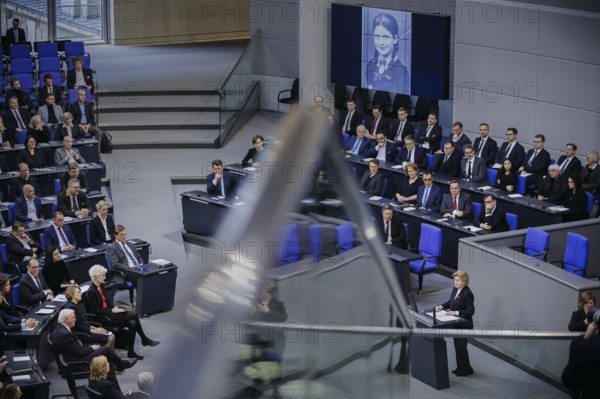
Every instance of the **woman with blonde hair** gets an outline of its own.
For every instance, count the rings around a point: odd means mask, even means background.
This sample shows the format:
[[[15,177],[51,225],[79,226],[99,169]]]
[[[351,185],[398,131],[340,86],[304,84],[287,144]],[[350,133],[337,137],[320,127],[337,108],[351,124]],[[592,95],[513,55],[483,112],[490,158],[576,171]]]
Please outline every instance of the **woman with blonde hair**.
[[[106,356],[97,356],[90,361],[90,369],[89,384],[90,388],[99,393],[106,399],[124,399],[126,396],[131,394],[131,390],[124,393],[121,393],[119,388],[112,382],[107,379],[108,374],[110,370],[110,366]]]

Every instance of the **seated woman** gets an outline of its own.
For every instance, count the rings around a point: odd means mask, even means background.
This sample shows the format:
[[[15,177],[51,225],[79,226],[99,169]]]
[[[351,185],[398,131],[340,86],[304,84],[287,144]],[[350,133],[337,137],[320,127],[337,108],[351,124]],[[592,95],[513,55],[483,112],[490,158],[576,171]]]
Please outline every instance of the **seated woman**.
[[[114,240],[114,235],[115,225],[112,216],[107,213],[110,206],[108,202],[104,200],[100,200],[96,205],[98,212],[96,216],[94,216],[90,223],[90,240],[92,245],[98,245],[106,243],[112,243]]]
[[[87,315],[85,307],[82,301],[81,289],[77,286],[69,286],[65,292],[65,296],[68,301],[64,308],[74,310],[76,315],[76,321],[73,330],[75,332],[81,332],[90,336],[90,342],[108,346],[114,350],[114,336],[105,329],[100,327],[91,326],[87,321]]]
[[[28,165],[30,169],[35,168],[42,168],[47,166],[46,160],[44,155],[42,151],[37,148],[37,142],[35,138],[31,135],[27,135],[25,139],[25,148],[20,151],[17,158],[17,164],[24,163]]]
[[[69,112],[65,112],[63,115],[63,121],[57,125],[57,129],[56,140],[58,141],[62,141],[64,137],[69,136],[76,140],[84,137],[85,135],[78,126],[75,126],[73,122],[73,115]]]
[[[505,158],[500,169],[498,170],[496,180],[494,187],[499,188],[505,190],[509,192],[513,192],[516,188],[518,183],[518,178],[517,171],[512,169],[512,164],[511,159]]]
[[[0,131],[2,144],[2,147],[9,148],[13,148],[15,144],[15,137],[16,133],[14,129],[10,129],[5,126],[3,117],[1,115],[0,117]]]
[[[35,138],[37,142],[42,143],[48,143],[50,139],[50,131],[48,127],[44,125],[42,120],[39,115],[34,115],[31,119],[27,130],[27,134]]]
[[[135,339],[136,333],[141,337],[143,346],[155,346],[161,343],[147,337],[143,330],[138,316],[136,312],[127,310],[113,305],[113,297],[106,290],[104,286],[107,269],[100,265],[95,265],[90,268],[89,273],[92,283],[86,294],[89,313],[106,316],[110,321],[110,326],[117,327],[127,327],[129,332],[127,339],[128,353],[127,357],[132,358],[143,359],[143,356],[137,354],[134,350]]]
[[[407,173],[407,175],[403,177],[397,189],[396,195],[396,199],[400,202],[416,202],[419,187],[424,184],[422,178],[418,176],[419,170],[418,166],[414,163],[409,163],[405,166]]]
[[[0,310],[1,310],[8,315],[16,317],[22,317],[22,313],[17,310],[16,309],[14,302],[10,293],[11,289],[10,279],[4,277],[0,277],[0,293],[2,296],[2,300],[0,303]]]
[[[46,249],[45,254],[44,265],[42,271],[45,280],[48,286],[52,291],[55,296],[63,291],[65,288],[76,285],[76,283],[69,273],[66,264],[61,258],[60,250],[57,246],[49,245]]]
[[[553,164],[548,167],[548,175],[538,184],[538,200],[546,200],[555,204],[563,204],[569,194],[566,182],[563,176],[561,176],[560,168],[557,164]]]
[[[112,382],[107,379],[110,370],[110,366],[106,356],[101,355],[93,358],[90,363],[89,387],[95,391],[101,394],[102,398],[109,399],[124,399],[131,395],[131,390],[124,393],[121,393],[118,387]]]
[[[592,308],[596,306],[596,298],[592,292],[587,290],[580,293],[579,302],[581,309],[573,312],[568,326],[569,331],[576,332],[585,332],[588,326],[589,322],[587,317],[589,312]]]
[[[588,204],[588,200],[586,192],[583,187],[581,177],[578,175],[572,175],[567,178],[567,182],[569,190],[563,205],[571,210],[573,213],[569,215],[564,215],[564,221],[574,221],[589,219],[589,214],[587,210]]]
[[[263,136],[259,135],[255,135],[252,139],[252,143],[255,148],[250,148],[245,156],[242,161],[242,166],[247,167],[259,167],[260,165],[259,160],[264,150],[263,144],[264,140]]]

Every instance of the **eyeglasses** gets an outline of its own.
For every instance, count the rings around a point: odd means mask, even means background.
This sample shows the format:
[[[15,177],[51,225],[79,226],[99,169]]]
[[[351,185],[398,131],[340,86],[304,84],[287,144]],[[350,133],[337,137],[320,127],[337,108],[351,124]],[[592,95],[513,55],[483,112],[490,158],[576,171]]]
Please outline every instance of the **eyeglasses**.
[[[434,179],[430,178],[423,178],[423,181],[431,181]]]
[[[484,203],[489,204],[493,202],[493,200],[486,200],[488,201],[484,201]]]
[[[534,140],[533,143],[542,143],[542,141],[540,140]]]

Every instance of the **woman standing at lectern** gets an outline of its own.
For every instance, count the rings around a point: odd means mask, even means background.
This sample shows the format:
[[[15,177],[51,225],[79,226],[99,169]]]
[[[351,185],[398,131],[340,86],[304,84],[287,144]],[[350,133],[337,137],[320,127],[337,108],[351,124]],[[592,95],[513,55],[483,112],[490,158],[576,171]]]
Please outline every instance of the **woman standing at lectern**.
[[[454,286],[449,300],[441,305],[436,306],[435,311],[439,312],[446,309],[446,315],[451,316],[457,316],[466,320],[455,328],[463,329],[473,329],[473,322],[472,318],[475,311],[474,304],[474,295],[468,286],[469,282],[469,275],[464,270],[458,270],[452,274],[454,281]],[[470,364],[467,346],[468,342],[468,338],[454,338],[454,344],[456,356],[457,368],[452,371],[456,376],[467,376],[472,375],[474,371]]]

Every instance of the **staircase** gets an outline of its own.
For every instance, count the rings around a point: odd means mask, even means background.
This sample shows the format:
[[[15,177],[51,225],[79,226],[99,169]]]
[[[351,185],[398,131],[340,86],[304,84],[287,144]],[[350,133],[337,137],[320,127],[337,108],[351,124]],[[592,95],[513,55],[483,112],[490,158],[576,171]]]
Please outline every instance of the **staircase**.
[[[219,144],[219,108],[220,96],[217,90],[151,90],[146,91],[98,92],[98,126],[112,134],[114,149],[167,148],[216,148]]]

